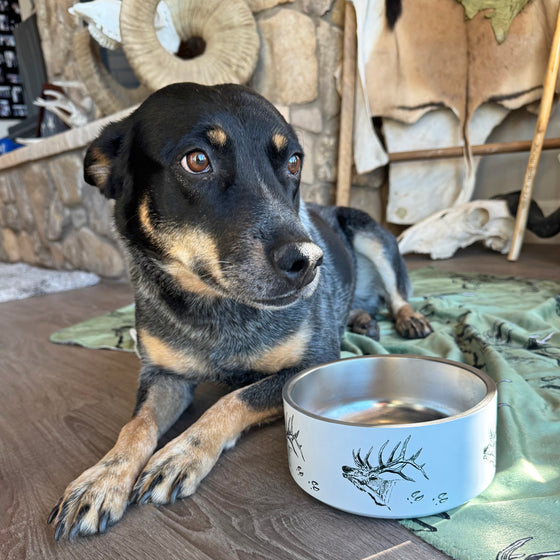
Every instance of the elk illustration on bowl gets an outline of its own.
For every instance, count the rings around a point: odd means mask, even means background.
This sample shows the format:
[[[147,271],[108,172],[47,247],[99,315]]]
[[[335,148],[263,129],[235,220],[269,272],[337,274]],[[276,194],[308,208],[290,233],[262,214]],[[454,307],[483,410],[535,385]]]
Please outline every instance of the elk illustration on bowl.
[[[497,393],[495,384],[486,374],[470,366],[444,359],[418,356],[381,355],[346,359],[309,369],[293,377],[284,387],[284,401],[289,467],[295,482],[309,494],[334,507],[353,513],[374,517],[399,518],[419,517],[443,512],[466,502],[484,490],[493,479],[495,471],[496,421]]]
[[[361,451],[352,452],[355,466],[342,466],[343,477],[350,481],[357,488],[365,492],[374,500],[377,505],[389,507],[388,504],[393,486],[398,482],[398,478],[386,478],[387,475],[396,475],[409,482],[415,482],[415,480],[403,472],[407,466],[420,472],[428,481],[429,478],[424,470],[425,464],[421,465],[415,462],[422,450],[421,448],[410,457],[406,458],[407,445],[412,436],[408,436],[402,446],[401,452],[397,455],[397,451],[402,442],[398,442],[387,460],[383,460],[383,452],[389,441],[388,439],[381,447],[378,454],[378,465],[372,466],[369,461],[373,446],[362,460],[360,455]]]

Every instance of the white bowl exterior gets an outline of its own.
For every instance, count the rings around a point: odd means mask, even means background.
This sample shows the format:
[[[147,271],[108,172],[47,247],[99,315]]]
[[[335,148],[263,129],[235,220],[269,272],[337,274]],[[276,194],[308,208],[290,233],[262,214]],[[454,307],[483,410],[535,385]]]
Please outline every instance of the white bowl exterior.
[[[301,488],[315,498],[338,509],[365,516],[385,518],[415,518],[443,512],[465,503],[483,491],[491,482],[495,473],[495,461],[497,393],[482,406],[464,415],[441,421],[419,424],[370,426],[350,425],[316,418],[303,413],[284,402],[290,474]],[[343,477],[343,465],[348,475]]]

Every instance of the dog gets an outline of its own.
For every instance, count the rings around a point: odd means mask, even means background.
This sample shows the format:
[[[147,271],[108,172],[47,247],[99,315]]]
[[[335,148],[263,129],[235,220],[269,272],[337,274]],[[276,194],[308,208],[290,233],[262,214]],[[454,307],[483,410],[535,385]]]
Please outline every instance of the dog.
[[[394,317],[397,331],[406,338],[425,337],[432,331],[429,322],[408,304],[409,278],[394,237],[361,210],[303,203],[299,189],[304,153],[293,129],[267,100],[245,87],[236,85],[205,86],[189,83],[170,85],[154,93],[126,119],[108,125],[87,150],[84,163],[84,179],[114,201],[114,222],[128,265],[135,296],[135,317],[141,366],[136,404],[132,419],[121,430],[115,445],[101,460],[70,484],[48,518],[56,526],[55,538],[102,533],[121,518],[130,502],[165,504],[192,494],[225,449],[232,447],[245,429],[280,418],[282,411],[282,388],[288,378],[309,367],[338,359],[345,328],[378,338],[374,314],[384,302]],[[159,439],[190,404],[197,384],[207,381],[227,383],[232,389],[187,429],[154,454]]]

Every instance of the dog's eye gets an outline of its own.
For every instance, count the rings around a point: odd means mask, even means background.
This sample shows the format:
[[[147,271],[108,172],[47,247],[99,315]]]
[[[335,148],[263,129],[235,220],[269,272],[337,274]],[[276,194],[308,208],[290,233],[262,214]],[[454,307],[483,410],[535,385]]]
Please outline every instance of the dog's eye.
[[[182,158],[181,163],[182,167],[187,171],[194,173],[202,173],[210,171],[210,162],[207,154],[200,150],[196,150],[191,152]]]
[[[297,154],[293,154],[288,161],[288,167],[287,165],[288,170],[292,175],[296,175],[299,171],[301,167],[301,158]]]

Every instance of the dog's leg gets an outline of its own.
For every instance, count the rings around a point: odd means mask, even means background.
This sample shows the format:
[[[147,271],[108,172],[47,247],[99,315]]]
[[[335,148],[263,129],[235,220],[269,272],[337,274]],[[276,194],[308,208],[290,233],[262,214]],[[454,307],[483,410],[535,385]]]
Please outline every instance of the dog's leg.
[[[49,523],[54,521],[56,541],[63,536],[86,535],[105,531],[107,527],[117,522],[122,516],[126,508],[135,480],[155,449],[158,439],[175,421],[192,400],[193,386],[179,376],[155,370],[144,370],[141,375],[136,410],[131,421],[123,427],[115,445],[97,464],[87,470],[67,487],[64,494],[50,514]]]
[[[408,302],[410,283],[403,258],[400,254],[395,237],[373,220],[367,213],[353,208],[337,207],[333,211],[337,221],[347,239],[353,245],[356,261],[356,284],[353,308],[366,310],[373,317],[377,311],[381,300],[385,301],[394,318],[397,331],[403,336],[409,338],[420,338],[432,333],[432,328],[424,316],[414,311]]]
[[[353,243],[357,256],[357,277],[356,300],[367,299],[367,293],[371,288],[372,279],[380,283],[382,294],[390,311],[394,317],[396,329],[405,338],[422,338],[431,333],[432,329],[427,319],[421,314],[414,311],[408,301],[409,281],[404,262],[393,239],[386,236],[382,239],[375,236],[373,231],[356,232],[353,239]]]
[[[282,372],[243,388],[235,390],[223,397],[203,414],[198,421],[156,453],[152,457],[136,483],[132,500],[142,504],[150,502],[161,504],[172,502],[179,498],[193,494],[201,480],[207,475],[215,464],[223,450],[231,448],[243,431],[252,426],[277,419],[282,413],[282,401],[281,394],[283,382],[288,375]]]

